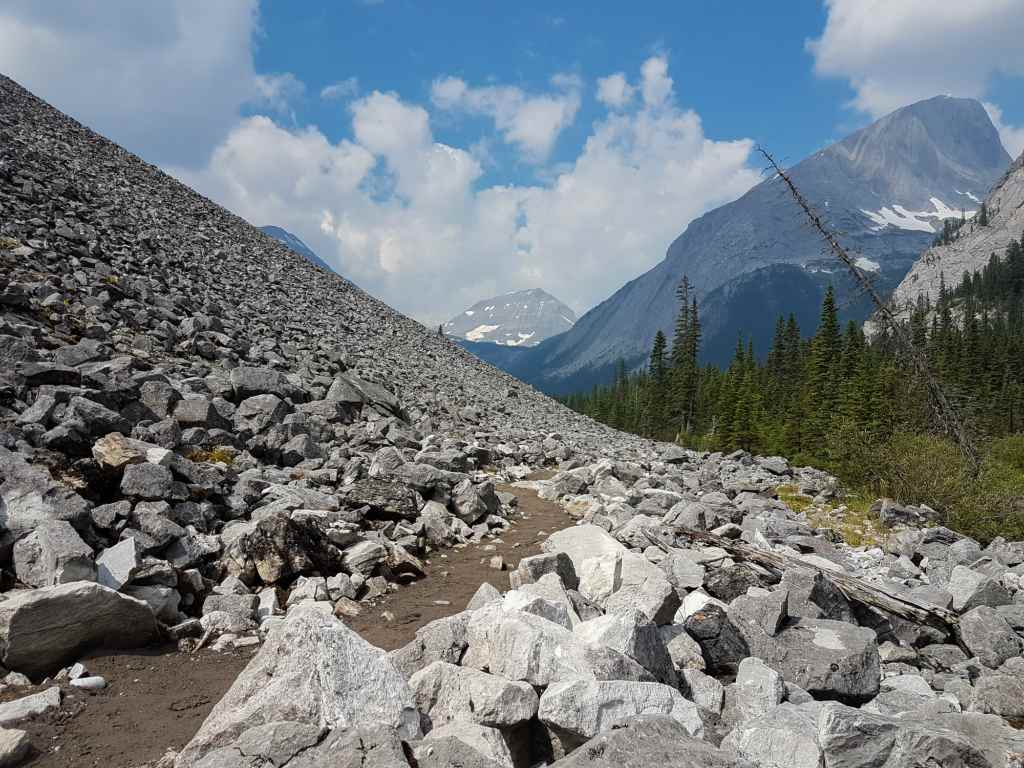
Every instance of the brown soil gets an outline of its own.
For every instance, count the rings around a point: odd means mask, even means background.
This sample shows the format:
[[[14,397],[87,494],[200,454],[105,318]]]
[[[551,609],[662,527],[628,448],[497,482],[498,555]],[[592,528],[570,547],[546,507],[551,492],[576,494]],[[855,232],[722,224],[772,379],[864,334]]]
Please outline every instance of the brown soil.
[[[532,490],[499,486],[499,490],[516,493],[521,517],[514,518],[513,525],[499,539],[434,553],[427,566],[428,577],[404,587],[364,607],[360,616],[346,619],[346,623],[357,631],[372,644],[387,650],[398,648],[412,640],[416,630],[431,621],[462,611],[482,583],[488,582],[503,592],[509,588],[508,573],[490,567],[491,557],[502,556],[506,569],[513,569],[521,558],[540,553],[540,542],[550,534],[572,524],[572,520],[561,507],[541,499]],[[394,618],[381,616],[386,612]]]
[[[109,686],[101,692],[89,693],[64,686],[65,697],[60,710],[16,725],[30,734],[36,756],[27,763],[33,768],[82,768],[97,766],[108,768],[131,768],[161,757],[167,749],[179,750],[190,740],[212,708],[226,691],[254,654],[254,650],[234,653],[219,653],[208,650],[193,655],[181,653],[173,646],[138,651],[87,656],[83,661],[91,674],[104,676]],[[19,690],[20,695],[45,689],[39,688]]]
[[[196,654],[184,654],[171,646],[127,653],[98,653],[84,659],[90,674],[101,675],[109,682],[106,690],[92,694],[65,687],[65,700],[59,712],[15,725],[30,734],[35,752],[27,764],[33,768],[133,768],[159,759],[169,749],[180,750],[193,736],[214,705],[228,689],[256,651],[218,653],[207,649]],[[532,490],[501,487],[517,496],[520,514],[501,538],[434,554],[427,564],[427,577],[363,607],[361,615],[347,619],[348,624],[375,646],[390,650],[411,641],[416,630],[428,622],[463,610],[482,582],[489,582],[504,592],[508,587],[508,573],[490,568],[490,559],[500,554],[507,568],[514,568],[519,559],[540,552],[539,544],[548,534],[572,524],[572,519],[558,506],[540,499]],[[8,700],[44,689],[40,687],[7,692],[0,700]]]

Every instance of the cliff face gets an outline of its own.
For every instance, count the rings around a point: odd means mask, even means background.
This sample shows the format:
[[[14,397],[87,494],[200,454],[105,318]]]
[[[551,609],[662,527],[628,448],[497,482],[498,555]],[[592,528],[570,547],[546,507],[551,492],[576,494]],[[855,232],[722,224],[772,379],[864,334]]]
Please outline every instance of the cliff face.
[[[988,224],[982,227],[975,219],[964,225],[957,239],[949,245],[931,247],[923,253],[893,293],[893,300],[897,308],[902,311],[916,303],[920,296],[937,297],[942,279],[951,287],[959,283],[965,271],[972,272],[983,267],[994,253],[1001,255],[1011,240],[1019,239],[1024,231],[1024,154],[1022,154],[993,188],[986,201]]]

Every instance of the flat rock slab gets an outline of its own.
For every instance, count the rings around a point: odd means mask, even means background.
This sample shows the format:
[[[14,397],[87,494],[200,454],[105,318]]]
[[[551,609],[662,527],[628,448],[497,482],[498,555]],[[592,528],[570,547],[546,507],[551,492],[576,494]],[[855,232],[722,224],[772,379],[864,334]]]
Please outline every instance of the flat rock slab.
[[[11,725],[28,718],[37,716],[53,709],[59,708],[61,701],[60,687],[54,686],[44,691],[20,698],[0,705],[0,726]]]
[[[158,633],[156,621],[152,611],[146,603],[92,582],[75,582],[47,588],[11,593],[9,599],[0,603],[0,645],[3,649],[3,665],[34,678],[51,674],[89,649],[104,647],[123,649],[142,647],[156,640]]]
[[[621,727],[601,733],[583,744],[567,756],[552,764],[552,768],[733,768],[736,764],[725,753],[708,743],[692,737],[682,723],[667,716],[643,716],[631,720]]]

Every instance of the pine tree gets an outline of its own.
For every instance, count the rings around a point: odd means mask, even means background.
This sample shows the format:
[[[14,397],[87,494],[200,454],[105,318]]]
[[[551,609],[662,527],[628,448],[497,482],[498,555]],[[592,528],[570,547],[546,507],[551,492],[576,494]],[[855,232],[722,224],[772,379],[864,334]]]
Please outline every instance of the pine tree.
[[[647,436],[656,437],[662,434],[665,428],[665,416],[669,392],[669,370],[666,358],[667,339],[660,329],[656,333],[651,352],[649,368],[649,391],[647,397],[646,422],[644,432]]]

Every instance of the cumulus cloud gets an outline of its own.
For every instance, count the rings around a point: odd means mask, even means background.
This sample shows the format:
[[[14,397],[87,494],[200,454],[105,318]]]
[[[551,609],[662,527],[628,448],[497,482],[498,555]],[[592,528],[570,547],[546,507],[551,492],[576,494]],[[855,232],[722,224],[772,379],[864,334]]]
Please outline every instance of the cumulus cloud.
[[[358,79],[353,76],[324,87],[320,92],[320,98],[326,101],[342,101],[354,97],[359,91]]]
[[[0,70],[61,109],[156,163],[196,163],[206,158],[210,150],[237,123],[240,106],[261,96],[252,61],[252,41],[257,22],[257,0],[168,0],[158,3],[140,3],[135,0],[84,0],[74,3],[52,3],[33,0],[5,0],[0,6]]]
[[[441,109],[491,117],[506,142],[517,147],[522,157],[529,162],[540,163],[547,159],[560,133],[573,122],[581,103],[579,77],[560,74],[552,77],[553,92],[541,94],[528,94],[516,86],[494,86],[472,87],[460,78],[450,76],[434,80],[431,93],[433,104]]]
[[[936,3],[931,0],[826,0],[828,14],[825,28],[820,37],[807,42],[818,75],[848,79],[855,92],[852,106],[876,118],[909,103],[940,94],[984,98],[994,75],[1024,76],[1024,17],[1019,0],[978,0]],[[1019,130],[1005,125],[1002,135],[1013,141]]]
[[[597,99],[603,104],[611,108],[620,109],[628,105],[635,93],[635,88],[630,85],[624,73],[618,72],[597,80]]]
[[[176,171],[180,177],[255,223],[275,223],[292,230],[365,289],[428,324],[443,321],[485,296],[539,285],[583,311],[662,259],[667,246],[696,215],[742,194],[761,177],[749,164],[750,141],[717,142],[705,137],[698,115],[677,105],[665,67],[647,61],[634,88],[649,95],[631,108],[612,110],[596,121],[578,156],[540,184],[481,186],[480,151],[449,146],[435,139],[427,109],[389,93],[373,92],[350,105],[353,138],[332,144],[315,128],[300,130],[286,128],[263,116],[243,120],[214,154],[210,165],[200,172]],[[442,80],[433,97],[465,100],[464,86]]]
[[[255,75],[254,80],[257,96],[253,101],[274,111],[281,114],[291,114],[293,103],[304,95],[305,85],[291,73],[279,73],[277,74]]]
[[[990,102],[984,102],[984,106],[999,134],[1002,142],[1008,153],[1016,159],[1024,150],[1024,127],[1015,127],[1004,122],[1002,111],[998,106]]]

